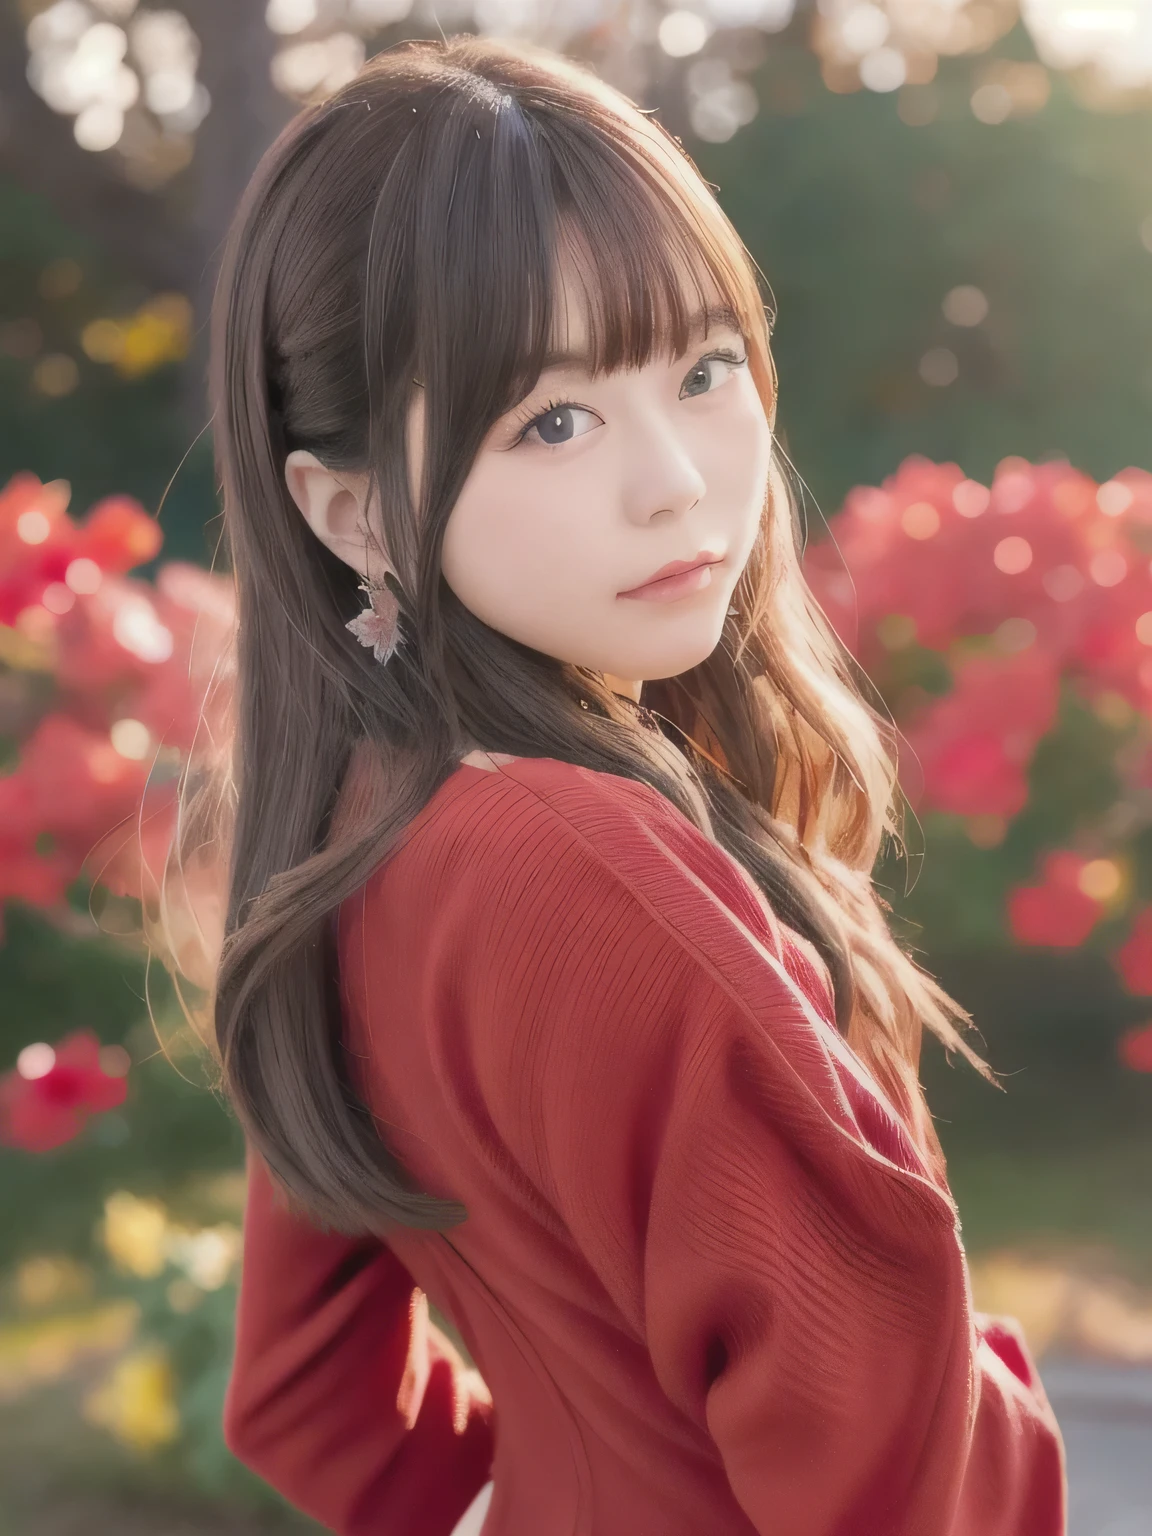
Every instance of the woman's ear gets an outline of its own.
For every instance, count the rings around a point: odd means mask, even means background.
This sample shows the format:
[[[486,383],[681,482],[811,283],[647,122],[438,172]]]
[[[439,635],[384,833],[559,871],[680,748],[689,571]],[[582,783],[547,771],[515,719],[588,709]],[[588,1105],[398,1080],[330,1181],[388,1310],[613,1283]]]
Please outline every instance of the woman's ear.
[[[317,537],[330,547],[356,529],[362,511],[357,496],[344,477],[339,478],[309,451],[295,450],[288,454],[285,463],[285,479],[290,495]]]
[[[346,472],[337,475],[308,450],[292,450],[285,460],[285,480],[289,493],[315,535],[338,557],[365,575],[367,477]]]

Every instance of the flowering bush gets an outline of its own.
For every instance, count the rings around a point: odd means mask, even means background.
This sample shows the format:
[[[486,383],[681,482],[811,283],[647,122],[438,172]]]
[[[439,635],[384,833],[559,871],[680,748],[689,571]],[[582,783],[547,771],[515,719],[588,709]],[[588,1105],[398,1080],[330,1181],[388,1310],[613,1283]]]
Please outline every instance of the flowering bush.
[[[123,1103],[127,1092],[128,1053],[120,1046],[101,1046],[95,1034],[85,1029],[70,1034],[54,1048],[44,1043],[30,1045],[20,1052],[15,1069],[0,1077],[0,1142],[26,1151],[43,1152],[58,1147],[78,1135],[88,1115],[111,1110]]]
[[[222,1399],[232,1356],[240,1227],[227,1220],[203,1227],[176,1222],[162,1200],[144,1200],[120,1189],[106,1199],[100,1227],[101,1246],[111,1267],[104,1289],[134,1301],[137,1321],[132,1337],[85,1401],[85,1415],[139,1454],[151,1454],[163,1449],[204,1488],[260,1495],[259,1485],[236,1463],[224,1445],[221,1424]]]
[[[1002,878],[995,907],[1002,936],[1020,946],[1079,947],[1103,931],[1121,981],[1137,995],[1152,994],[1152,867],[1145,882],[1138,834],[1152,823],[1152,474],[1129,468],[1102,485],[1065,463],[1005,459],[986,488],[954,466],[913,457],[880,487],[857,487],[831,525],[833,538],[808,546],[805,572],[826,614],[878,688],[901,730],[901,783],[916,813],[934,819],[933,859],[938,870],[961,858],[953,831]],[[173,834],[176,778],[198,739],[226,735],[235,613],[231,581],[178,561],[160,567],[154,583],[131,579],[129,570],[156,555],[162,538],[155,522],[127,497],[107,497],[79,524],[68,518],[68,486],[22,474],[0,494],[0,734],[14,743],[14,761],[0,780],[0,895],[57,913],[80,875],[119,896],[150,900]],[[40,1078],[15,1073],[5,1080],[0,1136],[50,1146],[123,1087],[67,1077],[66,1064]],[[1136,1030],[1121,1041],[1122,1059],[1137,1069],[1152,1065],[1152,1032]],[[955,902],[971,901],[971,883],[956,864]]]
[[[1004,848],[1008,873],[1028,849],[1032,879],[1010,878],[1003,893],[1003,927],[1017,945],[1061,948],[1083,945],[1103,918],[1128,923],[1128,936],[1112,954],[1119,975],[1131,992],[1152,994],[1152,910],[1136,854],[1138,835],[1152,820],[1152,477],[1133,468],[1100,485],[1062,461],[1034,465],[1014,457],[1001,462],[990,488],[969,480],[957,466],[910,457],[882,487],[855,489],[830,527],[833,537],[808,548],[805,571],[832,624],[878,686],[902,734],[900,781],[914,809],[944,827],[960,824],[970,845],[987,853]],[[1133,1067],[1152,1070],[1152,1029],[1138,1029],[1121,1041],[1121,1056]],[[1085,796],[1059,767],[1094,756],[1093,794]],[[933,841],[933,858],[948,858],[946,841]]]
[[[91,1263],[82,1264],[62,1255],[41,1254],[22,1263],[15,1276],[16,1319],[0,1329],[0,1401],[17,1396],[36,1384],[59,1379],[84,1361],[91,1381],[81,1397],[82,1416],[105,1431],[136,1459],[162,1459],[165,1477],[244,1504],[282,1506],[282,1500],[230,1455],[222,1436],[222,1404],[233,1352],[237,1278],[241,1233],[236,1221],[225,1219],[208,1224],[177,1221],[166,1204],[116,1188],[104,1201]],[[236,1177],[210,1203],[234,1210],[242,1193]]]
[[[227,705],[226,686],[216,695],[208,688],[213,679],[227,681],[234,614],[231,582],[183,561],[161,566],[154,584],[124,574],[157,554],[162,538],[158,525],[129,497],[110,497],[97,505],[81,525],[67,516],[68,486],[21,474],[0,493],[0,660],[6,685],[0,695],[0,735],[15,745],[15,762],[0,780],[0,905],[13,896],[48,912],[61,908],[71,884],[84,873],[112,893],[143,900],[151,894],[174,828],[175,780],[203,722],[208,737],[219,727],[218,709]]]
[[[89,998],[93,1029],[84,1017],[28,1044],[31,1020],[13,1020],[15,1062],[0,1077],[0,1149],[10,1149],[1,1181],[19,1220],[8,1250],[19,1256],[16,1318],[0,1351],[0,1394],[18,1392],[85,1354],[113,1351],[114,1359],[83,1405],[87,1417],[140,1455],[158,1456],[201,1488],[259,1500],[271,1496],[232,1459],[221,1439],[220,1406],[231,1354],[239,1227],[177,1224],[162,1204],[116,1188],[116,1178],[134,1177],[134,1146],[147,1144],[149,1186],[162,1168],[177,1188],[191,1172],[221,1166],[238,1155],[233,1130],[212,1095],[196,1093],[128,1022],[123,1046],[108,1039],[118,1013],[95,981],[109,963],[94,945],[58,995]],[[68,516],[69,487],[23,474],[0,492],[0,945],[8,940],[2,904],[15,898],[53,921],[67,949],[80,937],[131,935],[125,956],[135,960],[140,923],[132,908],[152,900],[174,830],[176,777],[194,755],[201,723],[209,740],[224,737],[234,614],[231,582],[179,561],[162,565],[151,582],[127,574],[161,549],[158,525],[127,497],[108,497],[77,523]],[[69,1243],[86,1261],[27,1248],[44,1240]],[[100,928],[73,908],[85,899],[102,908]],[[83,1279],[82,1294],[60,1290],[59,1275]],[[109,924],[110,896],[124,904],[123,923]],[[102,1200],[99,1242],[91,1246],[92,1216]],[[27,1370],[18,1365],[27,1335]]]

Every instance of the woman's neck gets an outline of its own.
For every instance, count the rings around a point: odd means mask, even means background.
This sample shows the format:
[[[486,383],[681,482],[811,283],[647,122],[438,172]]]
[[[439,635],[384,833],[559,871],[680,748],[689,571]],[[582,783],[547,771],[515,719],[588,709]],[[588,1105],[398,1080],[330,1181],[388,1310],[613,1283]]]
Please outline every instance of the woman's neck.
[[[639,703],[641,698],[642,680],[629,681],[618,678],[610,674],[602,673],[603,679],[606,686],[614,692],[630,697],[634,702]]]

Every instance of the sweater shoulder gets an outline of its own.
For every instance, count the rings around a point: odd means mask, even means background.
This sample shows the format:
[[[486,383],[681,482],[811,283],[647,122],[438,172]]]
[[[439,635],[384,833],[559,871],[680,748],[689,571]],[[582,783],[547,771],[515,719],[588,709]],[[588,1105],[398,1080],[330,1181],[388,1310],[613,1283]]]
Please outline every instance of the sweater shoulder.
[[[503,903],[550,886],[560,889],[571,904],[579,906],[582,891],[599,900],[608,888],[665,926],[678,915],[668,906],[675,888],[722,907],[779,956],[782,945],[779,922],[745,870],[658,790],[647,783],[550,758],[520,758],[494,771],[467,768],[448,779],[413,824],[393,876],[400,880],[433,881],[444,889],[463,880],[475,894]]]

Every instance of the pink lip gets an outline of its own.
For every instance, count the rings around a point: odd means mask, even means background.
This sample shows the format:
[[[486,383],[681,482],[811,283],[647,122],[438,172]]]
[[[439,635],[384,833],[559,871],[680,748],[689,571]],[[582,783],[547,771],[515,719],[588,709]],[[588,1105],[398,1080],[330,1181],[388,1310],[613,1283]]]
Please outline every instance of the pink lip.
[[[625,597],[633,595],[665,579],[693,571],[704,565],[719,563],[724,557],[707,551],[703,551],[690,561],[677,561],[667,564],[638,586],[619,593],[618,596]]]

